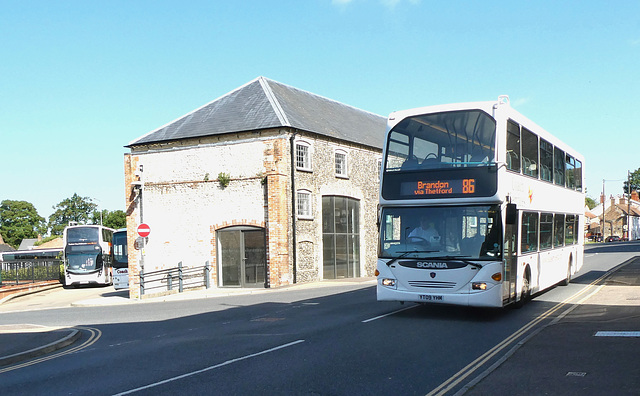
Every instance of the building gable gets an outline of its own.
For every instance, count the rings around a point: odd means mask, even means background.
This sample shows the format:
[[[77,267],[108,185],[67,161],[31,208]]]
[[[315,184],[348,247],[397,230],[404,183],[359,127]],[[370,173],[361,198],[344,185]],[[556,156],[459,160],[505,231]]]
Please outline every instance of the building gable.
[[[185,139],[273,128],[288,127],[306,131],[329,137],[357,143],[381,149],[386,122],[384,117],[355,108],[263,77],[254,80],[186,115],[129,143],[127,147]]]

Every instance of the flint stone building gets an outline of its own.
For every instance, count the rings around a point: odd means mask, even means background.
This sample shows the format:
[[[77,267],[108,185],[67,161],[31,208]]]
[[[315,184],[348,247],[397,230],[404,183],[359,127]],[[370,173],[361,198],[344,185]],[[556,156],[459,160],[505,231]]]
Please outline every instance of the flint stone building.
[[[140,298],[140,272],[142,259],[145,272],[175,267],[181,262],[184,267],[210,265],[211,287],[276,287],[302,282],[351,277],[372,276],[375,269],[377,253],[377,210],[381,154],[386,122],[385,118],[263,77],[259,77],[204,106],[131,142],[125,155],[125,174],[130,285],[130,297]],[[137,226],[144,222],[150,226],[151,231],[143,251],[134,249]]]

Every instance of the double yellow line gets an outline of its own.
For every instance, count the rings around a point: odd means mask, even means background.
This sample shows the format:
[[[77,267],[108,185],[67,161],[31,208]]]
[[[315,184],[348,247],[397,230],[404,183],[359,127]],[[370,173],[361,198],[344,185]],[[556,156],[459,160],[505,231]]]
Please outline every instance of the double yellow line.
[[[57,353],[47,355],[40,358],[30,360],[23,363],[17,364],[0,369],[0,373],[2,373],[22,368],[40,363],[46,361],[50,360],[79,351],[92,345],[101,337],[102,333],[99,329],[88,327],[74,327],[75,329],[87,331],[90,333],[89,337],[86,341],[79,345],[65,350]]]
[[[442,396],[457,386],[464,380],[505,349],[517,340],[525,335],[534,327],[564,307],[572,301],[587,293],[613,272],[628,263],[625,263],[610,270],[581,290],[543,313],[525,325],[498,344],[488,351],[470,363],[436,388],[427,394],[427,396]],[[516,346],[521,345],[545,327],[540,327],[535,331],[523,338]],[[574,305],[558,316],[551,324],[562,318],[578,305]],[[602,285],[592,293],[577,302],[579,304],[583,302],[592,295],[599,291]],[[504,360],[514,352],[516,348],[506,354]],[[503,360],[493,365],[497,367]]]

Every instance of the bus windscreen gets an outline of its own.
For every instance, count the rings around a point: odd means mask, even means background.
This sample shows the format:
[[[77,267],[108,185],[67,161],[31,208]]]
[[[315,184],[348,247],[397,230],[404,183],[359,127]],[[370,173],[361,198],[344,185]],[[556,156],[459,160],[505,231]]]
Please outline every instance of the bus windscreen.
[[[92,227],[80,227],[76,228],[68,228],[66,232],[67,232],[67,244],[80,243],[90,243],[95,242],[96,244],[99,240],[99,229]]]
[[[127,240],[127,236],[126,232],[115,232],[113,238],[113,243],[114,255],[113,268],[128,268],[128,263]]]

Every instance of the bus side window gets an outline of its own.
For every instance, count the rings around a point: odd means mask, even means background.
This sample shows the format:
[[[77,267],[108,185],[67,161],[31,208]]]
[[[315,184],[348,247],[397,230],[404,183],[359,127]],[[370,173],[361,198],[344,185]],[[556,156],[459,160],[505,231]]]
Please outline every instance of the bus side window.
[[[565,186],[565,152],[556,147],[554,147],[554,182],[556,185]]]
[[[522,143],[522,171],[524,175],[535,177],[538,178],[538,137],[534,133],[523,127],[521,131]]]
[[[571,155],[567,154],[566,157],[566,174],[565,172],[566,187],[570,189],[575,189],[575,160]]]
[[[509,120],[507,124],[507,150],[506,157],[507,169],[518,172],[520,172],[520,128],[518,124],[510,120]]]
[[[521,250],[523,253],[530,252],[534,252],[538,250],[538,212],[524,212],[522,217]]]

